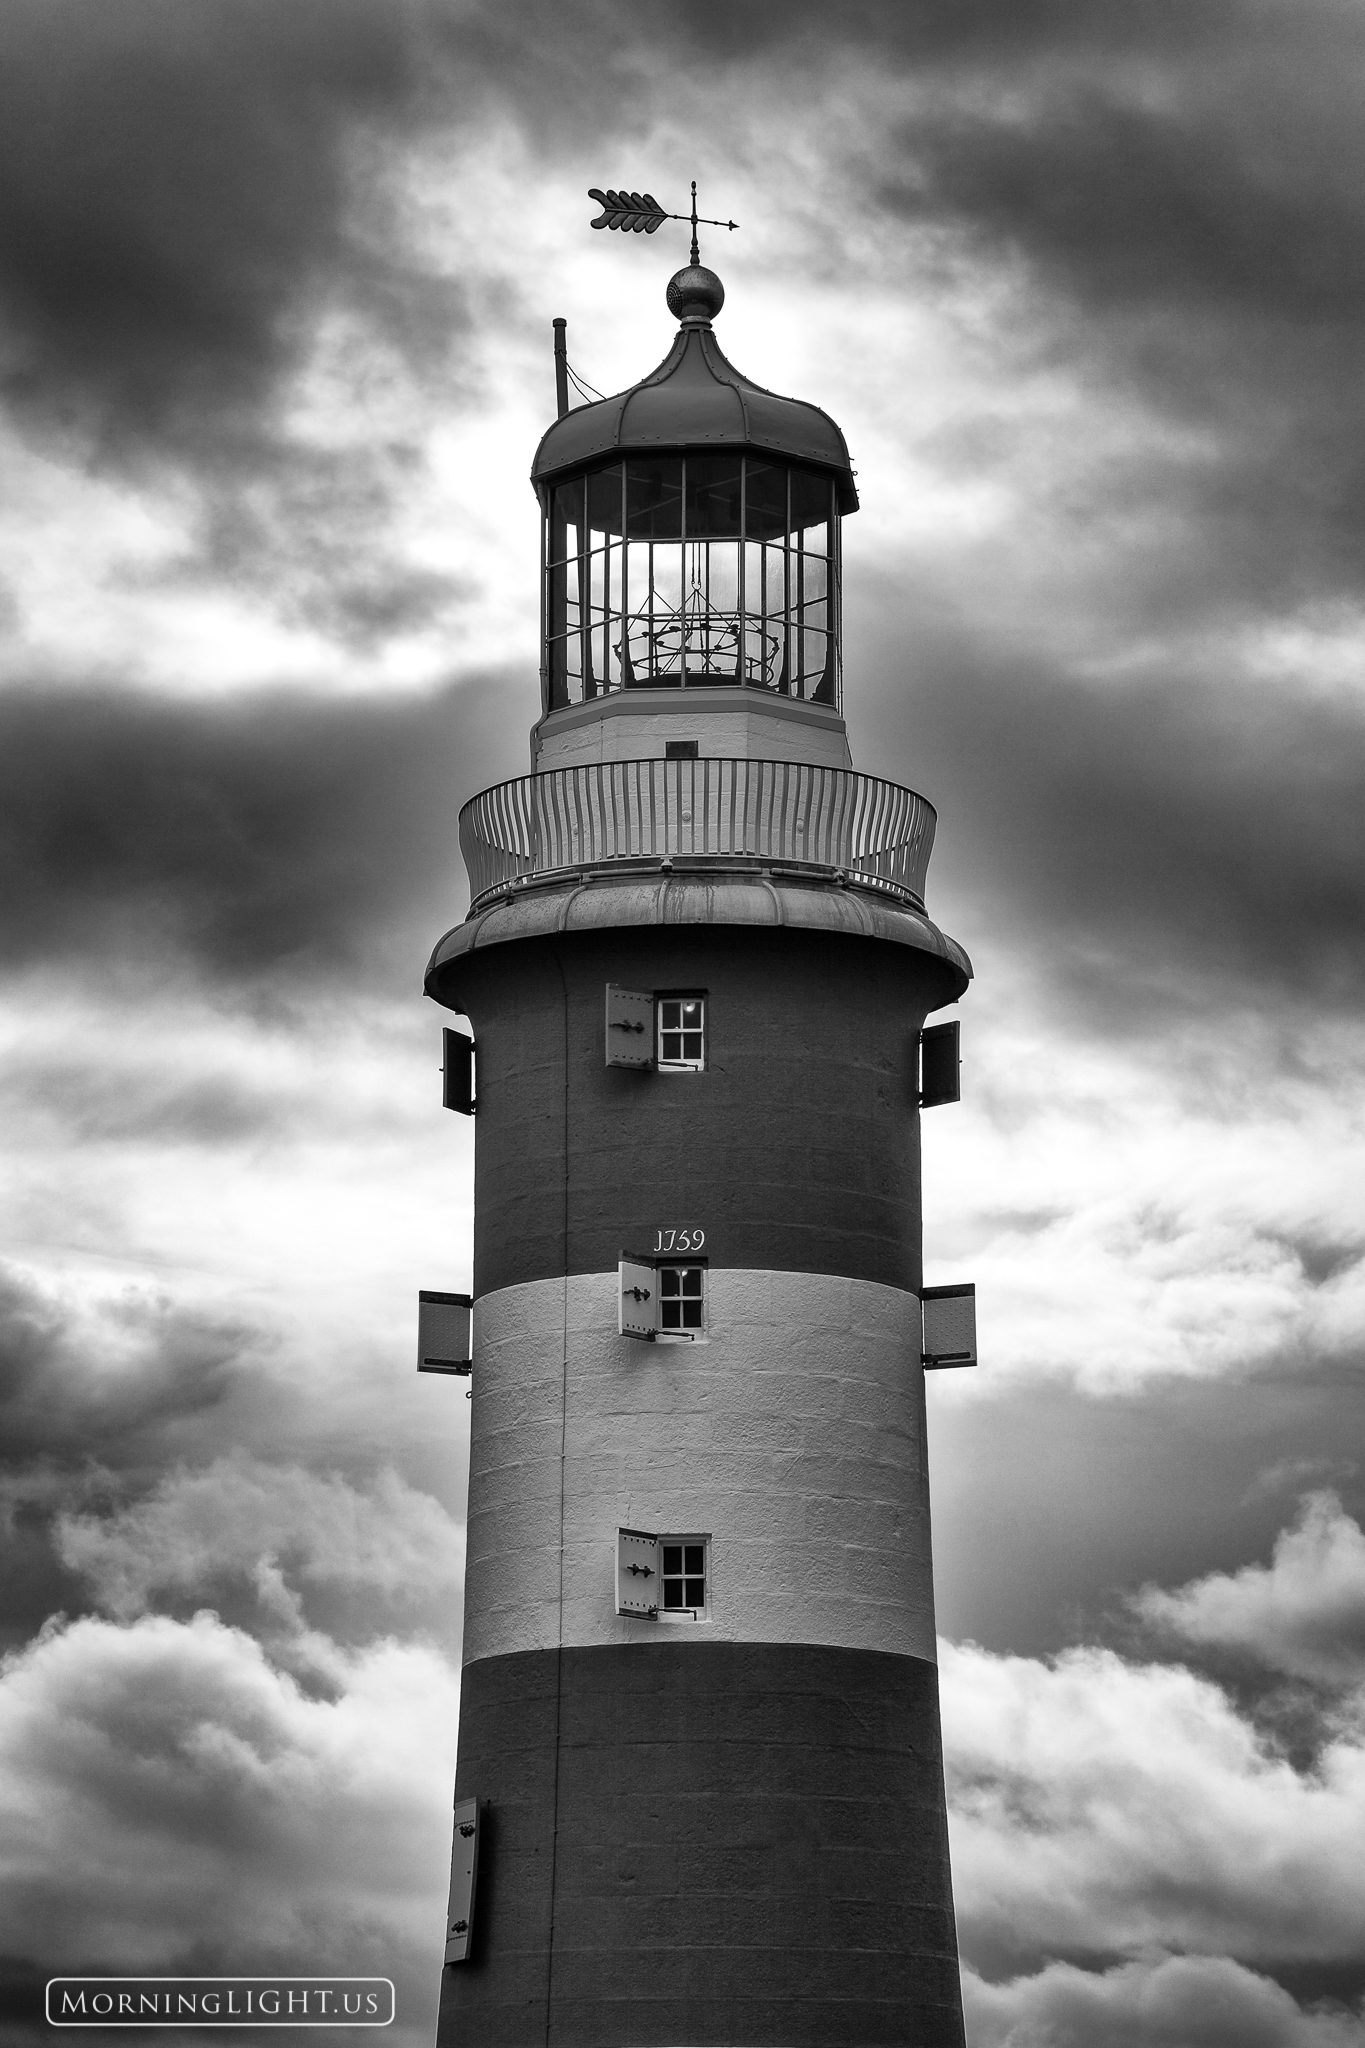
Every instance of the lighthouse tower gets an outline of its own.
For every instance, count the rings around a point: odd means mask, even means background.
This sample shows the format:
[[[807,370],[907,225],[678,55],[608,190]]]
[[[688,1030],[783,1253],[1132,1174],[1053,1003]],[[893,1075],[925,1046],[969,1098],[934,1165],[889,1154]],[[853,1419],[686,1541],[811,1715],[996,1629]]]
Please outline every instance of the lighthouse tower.
[[[532,477],[543,511],[543,713],[532,735],[532,774],[476,795],[460,815],[473,907],[431,956],[426,990],[457,1017],[456,1075],[474,1073],[476,1172],[467,1578],[451,1913],[440,2048],[960,2047],[963,2039],[941,1764],[925,1434],[924,1363],[948,1362],[924,1334],[920,1202],[921,1026],[968,983],[966,955],[927,918],[922,897],[936,814],[921,795],[853,768],[842,713],[839,534],[858,500],[843,434],[817,406],[773,394],[734,369],[715,339],[721,280],[694,262],[667,286],[677,334],[662,364],[619,396],[564,410],[538,446]],[[432,1316],[460,1317],[458,1297],[429,1297]]]

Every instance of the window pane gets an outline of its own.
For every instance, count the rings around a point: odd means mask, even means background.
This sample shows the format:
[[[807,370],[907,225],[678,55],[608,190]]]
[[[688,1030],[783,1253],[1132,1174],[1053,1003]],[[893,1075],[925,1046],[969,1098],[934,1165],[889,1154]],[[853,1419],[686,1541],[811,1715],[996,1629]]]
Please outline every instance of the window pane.
[[[665,1575],[680,1575],[683,1570],[683,1545],[664,1545],[663,1568]]]
[[[628,533],[631,539],[678,539],[681,531],[682,464],[680,458],[635,459],[626,464]]]
[[[806,692],[808,696],[824,676],[828,660],[828,643],[826,634],[808,628],[803,636],[803,675],[809,687]]]
[[[751,614],[745,637],[746,679],[750,684],[772,686],[776,681],[780,663],[781,636],[770,622],[765,631],[753,619]]]
[[[664,1590],[664,1605],[666,1609],[680,1609],[684,1606],[683,1591],[683,1582],[679,1580],[665,1581]]]
[[[583,487],[580,479],[554,488],[550,524],[550,561],[562,559],[565,553],[572,555],[578,552],[581,542]]]
[[[690,1544],[685,1546],[685,1561],[684,1568],[687,1573],[696,1574],[702,1574],[704,1567],[704,1546],[700,1544]]]
[[[659,1059],[662,1064],[702,1066],[704,1062],[704,999],[664,998],[659,1001]],[[674,1282],[679,1284],[675,1273]]]
[[[746,534],[751,539],[771,541],[787,532],[786,490],[787,486],[787,473],[785,465],[766,463],[748,457],[746,476]]]
[[[707,546],[704,551],[705,595],[713,612],[723,614],[727,640],[727,651],[732,662],[734,638],[734,617],[738,604],[738,582],[739,550],[737,545],[718,542]],[[715,637],[720,638],[719,627]]]
[[[770,617],[776,615],[779,619],[786,611],[786,560],[783,549],[776,547],[766,547],[764,551],[764,608]]]
[[[682,595],[682,550],[680,546],[656,546],[653,550],[653,609],[656,614],[666,617],[679,609]]]
[[[828,558],[824,547],[826,528],[809,528],[802,536],[803,586],[806,599],[824,595],[827,587]]]
[[[806,576],[818,560],[822,570],[829,559],[829,526],[822,524],[819,526],[806,526],[799,538],[806,562]]]
[[[683,1604],[689,1607],[699,1608],[705,1606],[705,1590],[704,1579],[700,1578],[690,1579],[685,1580],[685,1599]]]
[[[686,465],[686,530],[689,539],[713,536],[739,537],[740,529],[741,487],[741,460],[739,456],[689,456]]]
[[[594,533],[619,534],[621,529],[621,465],[615,464],[606,469],[595,472],[586,479],[587,503],[587,524]]]
[[[805,470],[793,468],[791,475],[791,525],[793,530],[822,524],[829,518],[831,485],[827,478]]]

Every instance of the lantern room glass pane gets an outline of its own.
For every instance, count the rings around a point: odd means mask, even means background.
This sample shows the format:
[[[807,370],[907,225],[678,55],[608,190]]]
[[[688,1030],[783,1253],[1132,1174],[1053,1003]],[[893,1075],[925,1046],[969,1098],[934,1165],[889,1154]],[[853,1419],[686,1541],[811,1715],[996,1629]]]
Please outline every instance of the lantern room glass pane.
[[[793,467],[790,473],[791,483],[790,526],[792,531],[827,522],[830,511],[831,484],[827,478],[816,473]]]
[[[632,458],[626,465],[626,494],[628,534],[631,539],[677,540],[681,535],[682,489],[682,460],[676,456],[654,459]]]
[[[592,473],[586,480],[587,505],[586,522],[596,545],[603,534],[620,535],[622,526],[622,469],[619,463],[607,469]]]
[[[557,486],[553,492],[547,560],[553,564],[564,560],[567,555],[577,554],[582,544],[583,481],[579,479],[570,483]]]
[[[623,688],[695,687],[738,684],[832,704],[838,699],[838,524],[833,482],[818,472],[744,453],[706,453],[620,459],[548,491],[545,508],[546,675],[552,708]]]
[[[808,601],[825,598],[828,590],[828,564],[826,554],[822,553],[802,552],[802,581],[804,598]]]
[[[713,537],[738,538],[741,531],[742,459],[739,455],[714,457],[690,455],[686,459],[686,533],[689,540]]]
[[[746,461],[746,513],[745,530],[748,538],[768,541],[781,539],[787,532],[787,466],[748,457]]]

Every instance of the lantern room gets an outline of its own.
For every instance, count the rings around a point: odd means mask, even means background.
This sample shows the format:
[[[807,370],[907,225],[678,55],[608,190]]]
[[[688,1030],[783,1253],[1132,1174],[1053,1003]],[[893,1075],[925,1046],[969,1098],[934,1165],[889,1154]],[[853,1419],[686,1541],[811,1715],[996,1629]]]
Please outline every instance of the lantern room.
[[[622,394],[563,412],[541,440],[531,475],[543,509],[543,719],[625,693],[741,690],[768,701],[840,709],[840,522],[858,504],[847,447],[836,423],[818,407],[770,392],[736,371],[719,348],[711,325],[725,298],[715,273],[693,264],[670,281],[667,303],[680,322],[674,345],[660,367]]]

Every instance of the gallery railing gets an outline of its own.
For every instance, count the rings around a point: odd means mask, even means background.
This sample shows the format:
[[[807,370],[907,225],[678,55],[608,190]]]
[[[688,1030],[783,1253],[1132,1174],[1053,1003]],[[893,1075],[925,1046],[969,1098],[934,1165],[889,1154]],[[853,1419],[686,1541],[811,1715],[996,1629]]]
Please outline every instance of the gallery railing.
[[[699,863],[739,861],[829,872],[921,907],[937,814],[928,800],[901,786],[849,770],[781,761],[735,758],[606,761],[553,770],[496,785],[473,798],[460,812],[459,834],[475,906],[490,892],[562,873],[665,858]]]

